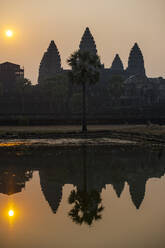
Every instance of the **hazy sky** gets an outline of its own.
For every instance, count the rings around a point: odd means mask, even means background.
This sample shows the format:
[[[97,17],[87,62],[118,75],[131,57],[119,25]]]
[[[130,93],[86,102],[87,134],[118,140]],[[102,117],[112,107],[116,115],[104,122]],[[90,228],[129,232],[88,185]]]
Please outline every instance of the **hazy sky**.
[[[147,75],[152,77],[165,76],[165,0],[72,0],[0,0],[0,62],[9,61],[19,64],[25,67],[25,76],[30,79],[35,83],[37,82],[39,64],[41,59],[51,40],[54,39],[61,55],[63,69],[67,67],[66,60],[73,51],[77,50],[81,37],[86,27],[89,27],[95,39],[98,51],[102,62],[109,68],[115,55],[118,52],[126,68],[130,50],[134,43],[138,42],[144,56]],[[12,29],[14,32],[14,38],[6,38],[4,33],[6,29]]]

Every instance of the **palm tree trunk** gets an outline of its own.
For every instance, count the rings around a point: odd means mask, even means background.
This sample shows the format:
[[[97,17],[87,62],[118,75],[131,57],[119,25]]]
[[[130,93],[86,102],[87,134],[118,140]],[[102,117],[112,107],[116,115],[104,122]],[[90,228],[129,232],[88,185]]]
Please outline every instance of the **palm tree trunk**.
[[[87,190],[87,153],[86,148],[87,147],[83,146],[83,153],[82,151],[83,159],[83,191],[86,192],[87,192],[88,188]]]
[[[86,83],[83,83],[83,94],[82,95],[83,97],[82,101],[83,99],[82,103],[83,107],[82,105],[83,108],[82,113],[82,132],[87,132],[87,128],[86,113]]]

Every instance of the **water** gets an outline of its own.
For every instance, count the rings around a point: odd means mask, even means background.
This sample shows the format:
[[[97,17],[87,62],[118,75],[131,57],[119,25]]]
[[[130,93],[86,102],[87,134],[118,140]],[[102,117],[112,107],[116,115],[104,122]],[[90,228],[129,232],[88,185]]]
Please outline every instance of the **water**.
[[[51,248],[55,247],[64,248],[104,247],[121,248],[165,248],[165,242],[164,230],[165,226],[165,156],[163,150],[154,150],[123,146],[114,147],[106,146],[71,146],[67,147],[61,146],[57,147],[35,146],[20,148],[17,146],[12,149],[9,147],[4,147],[0,149],[0,209],[1,216],[0,221],[0,248],[43,248],[47,247]],[[11,208],[14,212],[14,217],[9,217],[8,212]]]
[[[58,146],[79,145],[77,146],[84,145],[96,145],[115,144],[136,144],[136,142],[135,141],[113,138],[102,138],[98,137],[100,138],[65,138],[39,139],[15,139],[1,139],[0,142],[0,147],[11,146],[18,146],[22,145],[27,146],[37,146],[41,145]]]

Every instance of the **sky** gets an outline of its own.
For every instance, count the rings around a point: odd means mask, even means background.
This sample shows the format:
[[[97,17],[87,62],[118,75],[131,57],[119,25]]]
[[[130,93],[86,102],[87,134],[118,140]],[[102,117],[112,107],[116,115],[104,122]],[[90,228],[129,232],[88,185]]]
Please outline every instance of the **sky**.
[[[138,43],[142,51],[144,58],[147,76],[154,77],[165,76],[165,0],[82,0],[20,0],[0,0],[0,63],[8,61],[24,66],[25,70],[25,77],[31,80],[33,84],[37,83],[39,65],[43,55],[47,49],[51,40],[54,40],[60,52],[63,68],[68,68],[66,61],[70,54],[77,50],[82,36],[85,29],[88,26],[93,34],[101,61],[108,69],[111,65],[115,54],[119,53],[125,68],[127,68],[129,52],[136,41]],[[5,36],[5,30],[10,29],[15,33],[10,39]]]

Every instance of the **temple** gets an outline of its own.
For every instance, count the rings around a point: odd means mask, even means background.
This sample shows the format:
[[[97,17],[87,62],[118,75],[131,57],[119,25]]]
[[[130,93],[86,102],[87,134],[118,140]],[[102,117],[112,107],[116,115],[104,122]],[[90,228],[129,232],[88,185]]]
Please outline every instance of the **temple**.
[[[128,68],[126,70],[129,75],[145,75],[145,72],[144,61],[142,53],[137,43],[135,43],[135,44],[131,50],[128,61]]]
[[[165,80],[161,77],[155,78],[151,78],[147,77],[146,73],[144,60],[142,52],[137,43],[135,43],[132,48],[128,57],[128,66],[124,69],[123,63],[118,53],[114,59],[110,68],[105,68],[103,63],[100,73],[100,81],[96,86],[92,87],[88,87],[88,92],[92,91],[92,95],[96,95],[100,97],[101,101],[106,98],[106,94],[102,95],[107,91],[108,84],[113,76],[117,75],[121,77],[123,81],[124,88],[123,93],[120,98],[120,105],[125,106],[130,106],[159,104],[163,104],[165,101],[165,92],[162,88],[162,86],[164,90]],[[40,84],[45,82],[54,76],[60,73],[64,74],[69,70],[62,69],[60,55],[55,43],[52,41],[47,51],[42,58],[39,70],[39,74],[38,83]],[[98,54],[98,53],[95,41],[88,27],[87,27],[80,41],[79,48],[80,51],[88,51],[93,54]],[[77,87],[73,87],[72,92],[77,91]],[[105,105],[109,108],[107,102]]]
[[[116,54],[116,55],[112,63],[112,64],[111,68],[110,68],[112,72],[119,74],[123,72],[124,71],[124,67],[122,62],[118,54]]]
[[[27,182],[32,179],[33,173],[31,170],[27,170],[23,168],[6,168],[6,170],[4,170],[0,168],[0,193],[8,195],[17,194],[15,193],[20,193],[25,187],[26,182]]]
[[[12,123],[14,124],[28,120],[29,123],[49,123],[54,124],[58,123],[63,125],[68,123],[77,124],[81,122],[82,101],[81,103],[82,89],[81,84],[73,84],[71,77],[68,77],[70,70],[62,68],[60,53],[58,49],[58,45],[52,40],[43,55],[39,67],[38,84],[32,85],[24,77],[24,70],[19,65],[7,62],[0,64],[0,105],[1,123],[5,124]],[[91,85],[87,84],[87,120],[91,123],[99,124],[122,123],[159,123],[163,124],[165,121],[164,112],[165,114],[165,81],[162,77],[152,78],[148,77],[145,67],[145,62],[142,51],[136,42],[129,51],[128,58],[128,65],[124,66],[120,54],[116,54],[110,61],[111,66],[105,67],[103,62],[101,65],[99,82]],[[87,51],[94,55],[99,54],[94,37],[87,26],[83,34],[77,49],[80,51]],[[119,195],[120,190],[116,192]]]
[[[19,65],[9,62],[5,62],[0,64],[0,83],[3,84],[4,91],[6,92],[10,90],[15,87],[17,80],[24,78],[24,69]]]
[[[145,72],[144,61],[142,53],[137,43],[135,43],[135,44],[131,50],[130,53],[128,61],[128,66],[124,71],[124,67],[119,55],[117,53],[114,59],[110,68],[104,68],[104,65],[102,65],[101,74],[101,82],[107,81],[107,79],[111,79],[112,75],[117,74],[122,76],[126,79],[133,75],[141,75],[145,76]],[[39,73],[38,84],[42,83],[53,76],[54,76],[58,73],[67,71],[62,69],[61,65],[61,61],[59,52],[53,40],[51,42],[48,48],[47,52],[45,52],[40,64]],[[95,41],[88,27],[87,27],[80,41],[79,48],[80,51],[88,51],[93,54],[98,54]]]
[[[39,73],[39,75],[38,82],[42,84],[45,80],[46,79],[50,79],[54,77],[57,73],[62,72],[61,64],[61,60],[59,52],[55,43],[53,42],[55,41],[51,41],[51,42],[47,50],[44,54],[40,64]]]
[[[96,55],[97,53],[96,45],[93,37],[88,27],[87,27],[84,33],[80,42],[80,43],[79,47],[80,51],[89,51],[94,54]]]

